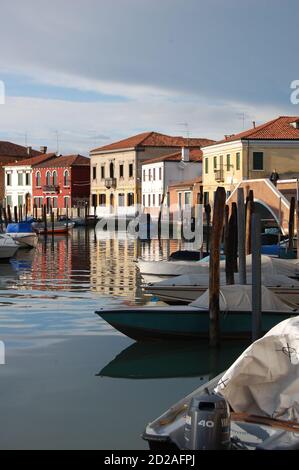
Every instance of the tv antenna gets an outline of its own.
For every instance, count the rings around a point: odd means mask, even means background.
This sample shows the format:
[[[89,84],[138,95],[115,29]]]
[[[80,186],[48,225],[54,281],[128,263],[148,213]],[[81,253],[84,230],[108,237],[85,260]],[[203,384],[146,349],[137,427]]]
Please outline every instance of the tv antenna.
[[[239,120],[242,120],[243,126],[243,131],[245,128],[245,120],[247,116],[245,112],[241,112],[243,113],[237,113],[237,116]]]
[[[183,122],[185,123],[178,123],[178,125],[186,127],[185,128],[186,136],[188,142],[189,144],[190,134],[189,123],[187,122]]]

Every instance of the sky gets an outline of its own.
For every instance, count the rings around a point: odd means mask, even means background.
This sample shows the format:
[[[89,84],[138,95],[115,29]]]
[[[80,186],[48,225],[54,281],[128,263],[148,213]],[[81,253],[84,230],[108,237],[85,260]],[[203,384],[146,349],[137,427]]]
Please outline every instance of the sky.
[[[298,22],[299,4],[297,0],[53,0],[1,0],[0,57],[0,78],[5,86],[5,103],[0,105],[0,139],[34,146],[47,145],[50,151],[87,154],[91,149],[145,131],[155,131],[168,134],[217,139],[250,127],[254,121],[259,124],[281,115],[299,115],[299,105],[290,103],[291,82],[299,79],[298,44]]]

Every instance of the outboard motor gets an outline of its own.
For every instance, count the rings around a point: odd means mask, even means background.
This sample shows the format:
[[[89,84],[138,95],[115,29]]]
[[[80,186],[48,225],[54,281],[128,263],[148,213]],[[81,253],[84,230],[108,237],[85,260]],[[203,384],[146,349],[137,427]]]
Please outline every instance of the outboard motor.
[[[230,413],[228,404],[224,398],[217,394],[209,394],[208,391],[200,397],[194,397],[191,401],[186,418],[186,422],[184,431],[185,449],[190,450],[225,450],[230,448]]]

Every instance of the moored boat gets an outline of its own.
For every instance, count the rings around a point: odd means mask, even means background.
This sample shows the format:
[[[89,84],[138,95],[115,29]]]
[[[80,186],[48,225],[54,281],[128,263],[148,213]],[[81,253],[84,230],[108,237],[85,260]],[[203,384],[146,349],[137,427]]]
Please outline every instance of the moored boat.
[[[12,239],[9,235],[5,234],[0,234],[0,260],[7,260],[13,257],[16,253],[20,246],[19,244]]]
[[[209,279],[207,275],[201,275],[193,274],[179,276],[152,283],[149,283],[143,286],[144,291],[157,297],[162,301],[172,304],[188,304],[195,300],[207,290],[209,285]],[[278,274],[269,275],[264,273],[262,276],[262,283],[285,302],[299,305],[299,280],[290,278],[284,275],[276,275]],[[226,278],[224,272],[220,274],[220,285],[226,285]],[[251,274],[247,272],[247,284],[251,285]],[[235,283],[239,285],[239,273],[235,274]]]
[[[298,394],[299,372],[298,340],[299,336],[299,316],[282,322],[269,331],[264,337],[256,341],[246,349],[227,371],[220,374],[172,406],[159,417],[147,425],[143,437],[148,443],[151,450],[167,451],[190,450],[235,450],[299,450],[299,403]]]
[[[33,230],[37,233],[40,234],[46,234],[44,233],[51,234],[62,234],[66,233],[74,228],[75,224],[74,222],[60,221],[55,221],[54,224],[54,228],[51,223],[50,221],[47,225],[47,226],[42,222],[34,222],[32,225]]]
[[[178,339],[207,338],[209,333],[209,294],[208,290],[189,306],[145,307],[120,307],[113,309],[102,308],[95,312],[116,329],[135,340]],[[245,338],[251,335],[252,327],[252,319],[251,286],[232,285],[220,287],[220,325],[221,337],[225,339]],[[286,318],[297,315],[299,311],[296,306],[292,307],[283,302],[266,287],[262,286],[262,313],[261,317],[263,334],[268,331],[275,325]]]
[[[38,238],[37,234],[33,231],[31,222],[25,222],[13,223],[9,223],[6,229],[6,233],[14,240],[20,244],[20,248],[35,248],[38,243]]]

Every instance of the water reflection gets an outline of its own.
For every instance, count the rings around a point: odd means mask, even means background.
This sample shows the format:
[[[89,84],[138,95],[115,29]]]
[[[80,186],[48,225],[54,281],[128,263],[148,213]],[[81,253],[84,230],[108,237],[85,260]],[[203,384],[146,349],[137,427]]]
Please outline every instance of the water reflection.
[[[199,377],[199,381],[205,381],[210,379],[229,367],[234,359],[238,357],[242,351],[246,348],[246,343],[242,342],[234,342],[231,344],[224,344],[218,349],[211,349],[206,341],[191,341],[190,342],[148,343],[141,343],[137,342],[126,348],[102,369],[97,375],[104,377],[138,379],[167,378],[192,377]]]

